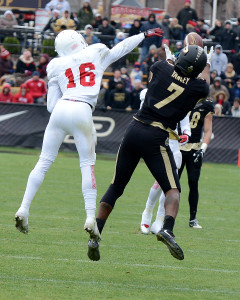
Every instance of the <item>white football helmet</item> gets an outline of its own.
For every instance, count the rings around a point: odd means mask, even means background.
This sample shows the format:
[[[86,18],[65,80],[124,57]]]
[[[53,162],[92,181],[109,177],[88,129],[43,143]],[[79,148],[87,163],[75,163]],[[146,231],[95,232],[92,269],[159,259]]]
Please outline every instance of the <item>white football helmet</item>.
[[[73,30],[64,30],[58,34],[55,40],[55,50],[59,55],[60,56],[64,56],[71,55],[77,52],[79,52],[87,47],[88,45],[82,35]]]

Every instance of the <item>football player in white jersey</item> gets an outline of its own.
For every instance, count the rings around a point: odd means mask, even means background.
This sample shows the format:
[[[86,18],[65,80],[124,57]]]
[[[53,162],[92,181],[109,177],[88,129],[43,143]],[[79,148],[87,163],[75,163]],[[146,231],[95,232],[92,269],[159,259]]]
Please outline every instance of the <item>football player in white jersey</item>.
[[[162,37],[162,31],[158,28],[128,38],[121,42],[111,49],[107,48],[104,44],[96,44],[88,46],[81,34],[71,30],[66,30],[59,33],[55,40],[55,49],[59,56],[51,61],[48,65],[47,70],[48,80],[47,109],[51,114],[50,119],[45,131],[42,148],[39,160],[29,176],[24,196],[20,207],[15,215],[16,228],[23,233],[28,233],[28,225],[29,207],[35,195],[43,181],[46,173],[56,158],[59,148],[67,134],[73,135],[80,160],[80,165],[82,176],[82,191],[85,203],[85,208],[87,217],[84,228],[90,235],[90,249],[94,249],[94,243],[100,240],[100,235],[95,220],[96,198],[97,192],[94,172],[95,158],[95,149],[96,135],[92,117],[92,112],[95,107],[103,74],[106,68],[115,61],[130,52],[145,38],[156,36]],[[89,254],[95,261],[94,255]]]

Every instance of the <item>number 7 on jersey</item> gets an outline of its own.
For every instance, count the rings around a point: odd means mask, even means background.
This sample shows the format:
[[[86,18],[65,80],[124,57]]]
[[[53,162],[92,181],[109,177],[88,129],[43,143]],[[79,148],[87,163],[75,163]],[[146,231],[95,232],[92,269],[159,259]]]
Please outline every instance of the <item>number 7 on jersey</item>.
[[[157,109],[159,109],[168,104],[174,100],[180,95],[183,93],[184,90],[185,89],[180,86],[174,83],[170,83],[172,84],[168,87],[168,91],[173,92],[170,96],[159,102],[154,105]]]

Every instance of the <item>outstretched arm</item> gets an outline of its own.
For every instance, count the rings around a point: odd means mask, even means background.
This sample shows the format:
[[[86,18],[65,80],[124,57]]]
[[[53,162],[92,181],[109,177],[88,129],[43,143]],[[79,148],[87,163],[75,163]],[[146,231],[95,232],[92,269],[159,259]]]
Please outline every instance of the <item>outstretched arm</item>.
[[[146,38],[154,36],[162,36],[163,32],[158,28],[154,29],[152,29],[140,34],[132,36],[126,39],[119,43],[115,46],[109,51],[108,55],[106,55],[103,64],[104,62],[104,67],[106,68],[111,64],[120,58],[124,56],[130,52],[135,48],[142,42],[144,38]]]

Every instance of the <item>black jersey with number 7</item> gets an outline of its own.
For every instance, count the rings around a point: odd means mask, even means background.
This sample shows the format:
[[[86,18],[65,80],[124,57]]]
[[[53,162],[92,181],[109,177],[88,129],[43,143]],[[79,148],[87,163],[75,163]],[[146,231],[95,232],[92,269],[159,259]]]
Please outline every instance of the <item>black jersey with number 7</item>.
[[[186,116],[188,112],[192,110],[200,99],[206,98],[209,92],[209,86],[204,79],[184,77],[182,73],[175,69],[173,65],[166,61],[160,61],[153,64],[150,70],[148,90],[145,99],[144,103],[140,111],[136,115],[137,119],[149,124],[154,121],[157,122],[161,122],[165,127],[169,127],[175,131],[177,124]]]

